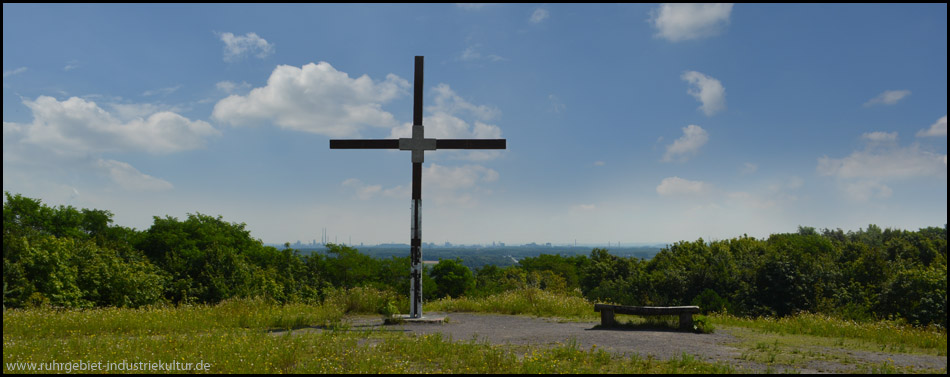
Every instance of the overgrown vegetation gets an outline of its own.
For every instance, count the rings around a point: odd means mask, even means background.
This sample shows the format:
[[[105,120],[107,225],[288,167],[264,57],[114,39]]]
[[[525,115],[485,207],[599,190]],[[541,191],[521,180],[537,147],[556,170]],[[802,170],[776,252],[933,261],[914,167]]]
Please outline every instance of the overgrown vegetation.
[[[213,306],[201,305],[174,307],[74,309],[8,309],[3,320],[4,373],[17,372],[30,363],[36,366],[54,360],[78,360],[112,362],[204,362],[211,365],[205,372],[218,373],[577,373],[727,373],[736,371],[726,364],[704,362],[687,355],[669,360],[617,355],[598,348],[582,349],[573,340],[556,346],[525,349],[512,346],[500,346],[477,340],[455,341],[439,334],[416,336],[384,331],[354,331],[339,323],[341,308],[332,304],[309,305],[268,303],[264,300],[234,299]],[[320,328],[300,334],[274,333],[272,329],[324,324]],[[363,298],[371,297],[363,292],[357,295]]]
[[[8,309],[3,313],[4,373],[14,372],[27,363],[48,363],[52,360],[76,360],[168,362],[172,360],[209,363],[211,373],[593,373],[729,373],[744,372],[724,362],[710,363],[688,354],[666,360],[607,352],[600,348],[583,349],[569,338],[564,344],[527,346],[493,345],[483,340],[448,339],[439,334],[412,336],[399,331],[357,331],[341,320],[345,313],[369,313],[384,293],[370,288],[336,289],[323,304],[278,303],[264,299],[230,299],[215,305],[154,306],[137,308],[56,309],[52,308]],[[812,359],[845,362],[858,370],[920,372],[890,363],[870,364],[851,359],[846,352],[829,352],[830,347],[865,350],[946,355],[946,333],[891,323],[850,323],[816,315],[800,314],[777,320],[740,318],[726,315],[710,315],[707,322],[729,327],[740,340],[741,359],[779,370],[806,366]],[[575,303],[563,307],[592,305],[580,297],[563,296],[534,289],[505,292],[503,300],[492,296],[465,300],[481,311],[503,310],[512,314],[533,314],[525,302],[563,301]],[[443,299],[431,305],[445,305],[460,299]],[[495,303],[510,303],[511,309]]]
[[[947,228],[932,227],[913,231],[884,229],[871,225],[858,231],[820,230],[801,226],[796,233],[775,234],[763,240],[744,236],[721,241],[680,241],[664,249],[650,260],[614,256],[604,249],[594,249],[589,256],[542,255],[521,260],[518,266],[502,268],[490,265],[471,271],[456,260],[443,260],[423,274],[423,291],[428,305],[445,310],[471,310],[567,317],[592,316],[590,301],[632,305],[698,305],[707,313],[726,313],[737,318],[756,317],[782,318],[802,313],[815,313],[861,322],[887,320],[919,326],[937,326],[945,333],[947,322]],[[6,193],[3,208],[3,300],[5,308],[78,308],[216,304],[243,297],[285,304],[329,304],[343,311],[372,312],[407,310],[409,258],[375,259],[345,245],[327,245],[326,252],[301,255],[294,250],[265,246],[240,224],[201,214],[191,214],[185,219],[155,217],[152,227],[141,231],[114,225],[109,211],[46,206],[38,200]]]

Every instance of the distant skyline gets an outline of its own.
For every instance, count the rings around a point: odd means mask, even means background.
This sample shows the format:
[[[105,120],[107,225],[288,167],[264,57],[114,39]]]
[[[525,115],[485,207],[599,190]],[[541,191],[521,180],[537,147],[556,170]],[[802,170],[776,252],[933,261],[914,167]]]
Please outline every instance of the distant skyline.
[[[660,244],[703,238],[708,240],[796,231],[798,225],[856,231],[869,225],[913,230],[947,224],[947,4],[54,4],[3,4],[3,190],[43,200],[46,204],[110,210],[118,224],[146,230],[156,215],[184,218],[195,211],[246,224],[253,237],[275,244],[320,239],[322,229],[355,243],[409,243],[410,161],[408,152],[329,150],[330,138],[406,138],[412,118],[413,56],[425,55],[425,124],[427,137],[507,138],[506,151],[438,151],[426,154],[423,183],[423,242],[597,244],[609,242]]]

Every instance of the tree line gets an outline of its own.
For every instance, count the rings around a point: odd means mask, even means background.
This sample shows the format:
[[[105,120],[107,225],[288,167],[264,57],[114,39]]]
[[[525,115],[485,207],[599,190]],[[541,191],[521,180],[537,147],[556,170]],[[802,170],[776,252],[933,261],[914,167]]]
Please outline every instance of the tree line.
[[[541,255],[522,259],[517,266],[500,267],[490,264],[472,271],[456,259],[444,259],[424,271],[423,284],[424,299],[465,296],[476,297],[532,287],[586,298],[591,301],[633,305],[699,305],[705,312],[725,312],[746,316],[782,316],[803,312],[824,313],[855,320],[898,318],[917,325],[947,325],[947,225],[912,231],[880,228],[874,225],[854,231],[799,227],[796,233],[774,234],[762,240],[746,236],[716,241],[681,241],[668,246],[649,260],[616,256],[599,247],[586,256]],[[152,226],[142,231],[115,225],[110,211],[46,205],[36,199],[5,193],[3,208],[3,303],[5,308],[44,306],[78,308],[110,306],[135,307],[156,304],[216,303],[234,297],[264,297],[279,302],[321,302],[331,289],[369,287],[401,293],[408,292],[409,257],[373,258],[350,246],[329,244],[323,253],[300,254],[297,250],[267,246],[251,236],[245,225],[198,213],[184,219],[155,217]]]

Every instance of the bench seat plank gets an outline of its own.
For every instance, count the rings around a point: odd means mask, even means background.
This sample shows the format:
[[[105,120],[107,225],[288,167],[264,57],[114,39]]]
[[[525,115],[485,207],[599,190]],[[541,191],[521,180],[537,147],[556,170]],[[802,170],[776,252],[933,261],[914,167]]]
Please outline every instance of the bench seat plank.
[[[594,309],[597,313],[603,310],[610,310],[620,314],[643,315],[677,315],[685,313],[694,314],[699,313],[699,306],[677,306],[667,307],[645,306],[628,306],[604,304],[596,304]]]
[[[680,316],[680,328],[685,330],[692,328],[692,315],[700,312],[699,306],[679,306],[667,307],[645,306],[630,306],[603,304],[595,304],[594,310],[601,313],[601,322],[603,326],[611,326],[616,325],[614,318],[614,313],[645,316],[652,315],[676,315]]]

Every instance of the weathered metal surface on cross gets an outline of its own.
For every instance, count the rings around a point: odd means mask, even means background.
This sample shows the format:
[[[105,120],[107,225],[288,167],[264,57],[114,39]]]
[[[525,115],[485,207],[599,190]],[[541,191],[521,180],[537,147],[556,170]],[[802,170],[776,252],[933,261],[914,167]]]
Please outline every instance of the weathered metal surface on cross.
[[[412,205],[410,245],[410,318],[422,318],[422,287],[421,196],[422,163],[424,162],[424,152],[442,149],[506,149],[506,139],[445,139],[425,138],[422,112],[423,74],[424,58],[420,56],[415,56],[413,123],[411,138],[383,139],[330,140],[330,149],[392,149],[407,150],[411,152],[412,174]]]

